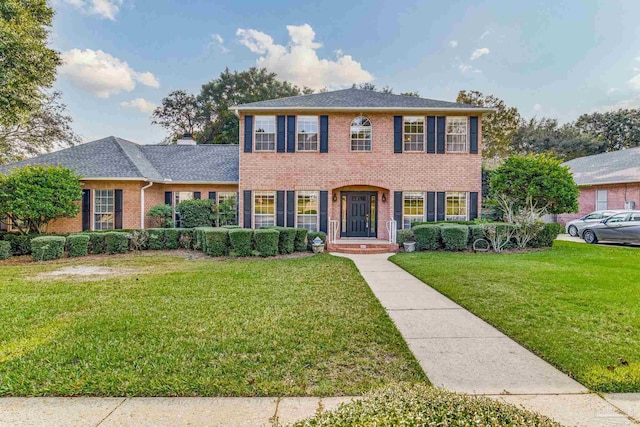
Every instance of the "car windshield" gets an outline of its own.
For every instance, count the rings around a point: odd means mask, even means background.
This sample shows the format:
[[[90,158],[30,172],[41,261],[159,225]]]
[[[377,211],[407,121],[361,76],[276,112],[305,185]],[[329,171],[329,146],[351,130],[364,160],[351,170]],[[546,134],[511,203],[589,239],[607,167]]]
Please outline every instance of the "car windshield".
[[[618,215],[614,215],[607,219],[607,223],[613,223],[622,222],[626,220],[627,214],[616,214]]]

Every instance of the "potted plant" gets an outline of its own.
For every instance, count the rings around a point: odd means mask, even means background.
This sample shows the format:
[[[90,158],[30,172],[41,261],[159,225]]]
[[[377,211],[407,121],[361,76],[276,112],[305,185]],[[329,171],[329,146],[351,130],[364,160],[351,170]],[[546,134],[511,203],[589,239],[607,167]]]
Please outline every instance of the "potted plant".
[[[411,229],[404,230],[398,230],[397,238],[398,244],[403,246],[405,252],[414,252],[416,248],[415,235]]]
[[[312,249],[314,253],[320,253],[324,252],[324,246],[325,246],[324,242],[320,237],[316,236],[314,240],[310,243],[312,243]]]

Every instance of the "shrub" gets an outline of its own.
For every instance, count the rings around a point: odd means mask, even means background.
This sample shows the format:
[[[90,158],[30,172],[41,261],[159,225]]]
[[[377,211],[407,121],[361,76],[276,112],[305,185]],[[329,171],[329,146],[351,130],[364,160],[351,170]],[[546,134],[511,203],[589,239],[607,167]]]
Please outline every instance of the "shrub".
[[[469,230],[468,237],[468,243],[469,245],[473,245],[473,243],[479,239],[485,239],[484,234],[484,228],[485,224],[476,224],[472,225],[467,226]]]
[[[368,392],[363,398],[341,405],[335,410],[317,413],[314,417],[294,423],[293,427],[335,427],[394,426],[455,426],[520,426],[543,427],[559,427],[561,425],[546,417],[484,396],[473,396],[455,393],[424,384],[400,384]]]
[[[90,238],[88,234],[72,234],[67,237],[67,241],[68,257],[80,257],[88,255],[88,247]]]
[[[304,228],[296,228],[296,234],[294,242],[294,251],[299,252],[303,252],[307,250],[307,240],[308,230]]]
[[[194,237],[194,249],[200,250],[206,252],[206,241],[204,237],[204,233],[209,230],[215,229],[215,227],[198,227],[193,229]]]
[[[130,249],[134,251],[139,251],[148,249],[149,237],[149,233],[145,230],[132,230],[130,234]]]
[[[213,200],[203,199],[197,199],[195,200],[189,200],[181,202],[176,206],[176,210],[180,215],[180,227],[186,228],[205,227],[209,227],[213,225],[216,218],[215,202]]]
[[[231,255],[236,256],[244,257],[251,256],[253,249],[253,229],[235,228],[230,230],[229,231],[229,236],[231,247]]]
[[[279,238],[280,232],[276,229],[272,228],[270,229],[259,229],[254,231],[255,248],[259,256],[265,257],[277,255],[279,250]]]
[[[31,239],[32,260],[37,261],[44,261],[62,258],[64,252],[64,248],[66,240],[65,237],[59,236],[42,236]]]
[[[0,241],[0,260],[4,260],[9,258],[12,254],[11,247],[11,243],[6,241]]]
[[[153,227],[160,228],[168,228],[173,227],[173,209],[171,205],[163,204],[159,204],[154,206],[147,212],[146,216],[150,218]]]
[[[532,248],[542,248],[551,247],[554,241],[560,233],[564,231],[563,227],[557,223],[546,223],[540,232],[536,236],[536,237],[529,242],[528,246]]]
[[[167,228],[165,231],[165,249],[169,249],[174,250],[179,248],[179,244],[181,229],[171,228]]]
[[[484,238],[488,241],[495,252],[501,252],[505,249],[512,247],[511,241],[515,231],[515,227],[513,224],[503,223],[490,223],[484,225],[483,230]]]
[[[108,232],[104,233],[104,237],[106,249],[107,254],[115,254],[126,253],[129,248],[129,233],[123,232],[117,232]]]
[[[288,227],[277,227],[276,229],[280,232],[279,237],[278,250],[280,254],[288,254],[293,253],[296,234],[296,229]]]
[[[15,256],[28,255],[31,253],[31,240],[35,237],[32,235],[24,235],[18,234],[8,233],[4,235],[4,241],[10,242],[12,254]]]
[[[397,231],[397,242],[399,246],[404,246],[402,245],[406,242],[414,242],[415,240],[415,236],[412,230],[410,229],[402,229]]]
[[[413,231],[415,236],[416,244],[418,250],[435,250],[441,248],[441,238],[440,240],[441,227],[437,225],[433,224],[426,224],[413,227]]]
[[[461,251],[467,249],[469,231],[469,227],[465,225],[450,224],[441,226],[441,239],[445,249],[451,251]]]
[[[179,242],[179,247],[185,249],[193,249],[194,245],[194,229],[186,229],[182,228],[184,229],[179,229],[180,231]]]
[[[203,238],[204,236],[204,245],[205,251],[208,255],[213,257],[224,256],[229,253],[229,230],[222,228],[211,228],[204,231]]]
[[[149,236],[148,243],[148,248],[151,250],[160,250],[164,249],[165,245],[165,231],[168,229],[160,228],[151,228],[147,230]]]
[[[308,250],[312,250],[312,243],[315,238],[318,237],[326,244],[326,233],[319,231],[315,232],[309,232],[307,236],[307,241],[308,243],[307,248]]]
[[[89,243],[89,253],[94,254],[101,254],[106,253],[105,233],[99,232],[92,232],[88,234],[90,238]]]

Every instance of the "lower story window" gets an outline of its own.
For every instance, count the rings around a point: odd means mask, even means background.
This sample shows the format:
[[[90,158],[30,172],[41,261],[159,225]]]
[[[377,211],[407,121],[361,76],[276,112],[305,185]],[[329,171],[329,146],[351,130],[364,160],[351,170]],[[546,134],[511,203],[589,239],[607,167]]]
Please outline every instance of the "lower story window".
[[[410,229],[413,222],[419,222],[424,221],[424,205],[425,207],[424,198],[424,193],[416,192],[405,192],[403,195],[403,229]]]
[[[319,193],[316,191],[299,191],[297,194],[297,227],[306,229],[310,231],[318,231],[318,207]]]
[[[224,225],[237,225],[237,194],[234,192],[219,192],[217,201],[218,205],[218,215],[220,218],[220,223]]]
[[[445,219],[449,221],[462,220],[467,220],[467,193],[463,192],[446,192],[446,215]]]
[[[114,190],[94,190],[94,230],[105,230],[114,228]]]
[[[608,209],[608,194],[607,190],[596,190],[596,210],[604,210]]]
[[[255,228],[258,229],[262,227],[269,227],[275,225],[275,192],[269,191],[256,191],[254,197],[254,220]]]
[[[180,228],[182,225],[180,215],[176,210],[178,204],[185,201],[194,200],[194,192],[174,192],[174,223],[176,227]]]

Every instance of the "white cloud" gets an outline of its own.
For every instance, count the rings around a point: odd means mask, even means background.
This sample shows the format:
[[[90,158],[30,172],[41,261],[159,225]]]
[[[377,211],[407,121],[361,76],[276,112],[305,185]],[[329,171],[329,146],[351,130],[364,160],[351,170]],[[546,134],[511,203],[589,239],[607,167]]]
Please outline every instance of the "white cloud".
[[[217,47],[220,51],[221,53],[226,54],[230,52],[230,50],[224,45],[224,41],[223,37],[219,34],[212,34],[211,36],[211,40],[209,46],[212,47]]]
[[[620,89],[614,88],[609,88],[606,92],[607,95],[610,95],[619,91],[620,91]]]
[[[257,60],[257,65],[277,74],[280,78],[301,86],[306,86],[318,90],[326,87],[332,88],[349,86],[354,83],[358,84],[373,81],[373,75],[363,69],[361,64],[353,59],[351,55],[346,55],[340,50],[336,50],[336,60],[323,59],[318,56],[317,51],[322,45],[314,41],[315,33],[309,23],[300,26],[288,25],[287,29],[291,40],[287,46],[277,44],[270,35],[254,29],[245,29],[239,28],[236,33],[240,42],[253,53],[261,55]]]
[[[628,81],[629,85],[635,90],[640,91],[640,74],[637,74]]]
[[[480,37],[480,40],[484,39],[484,38],[490,34],[491,34],[492,31],[490,30],[486,30],[488,31],[483,32]]]
[[[468,64],[462,63],[458,65],[458,68],[461,74],[474,73],[481,73],[482,71]]]
[[[640,108],[640,97],[635,98],[627,99],[619,101],[614,104],[600,106],[600,107],[593,110],[595,111],[605,112],[608,111],[613,111],[621,109],[636,109]]]
[[[63,0],[67,3],[77,8],[83,13],[91,15],[97,15],[103,18],[114,20],[122,5],[123,0]]]
[[[132,100],[119,103],[121,107],[126,108],[136,109],[143,113],[151,113],[157,106],[153,103],[145,99],[141,98],[137,98]]]
[[[542,109],[543,108],[541,104],[537,103],[536,103],[533,108],[535,112],[540,112]]]
[[[59,70],[60,74],[68,79],[72,85],[101,98],[107,98],[122,91],[132,91],[138,83],[155,88],[159,87],[159,80],[150,72],[139,72],[131,68],[127,63],[100,50],[85,49],[87,50],[72,49],[61,54],[63,63]]]
[[[486,55],[490,53],[490,50],[487,48],[478,48],[480,49],[476,49],[472,54],[470,58],[472,61],[477,59],[484,55]]]
[[[452,48],[456,48],[458,45],[458,41],[456,40],[453,40],[449,41],[449,46]]]

